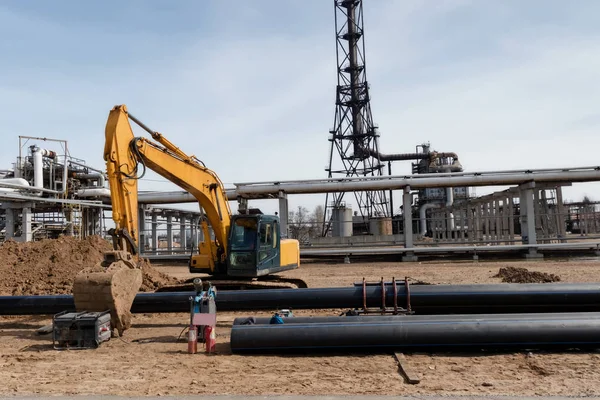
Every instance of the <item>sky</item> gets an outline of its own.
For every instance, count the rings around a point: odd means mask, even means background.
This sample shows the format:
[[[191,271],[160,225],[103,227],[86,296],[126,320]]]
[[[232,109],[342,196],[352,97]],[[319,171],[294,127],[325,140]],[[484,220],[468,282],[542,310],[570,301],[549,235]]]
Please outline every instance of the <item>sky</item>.
[[[18,154],[18,135],[67,139],[71,154],[101,169],[105,121],[112,106],[125,103],[132,114],[217,172],[227,187],[240,182],[325,178],[329,151],[328,132],[333,126],[336,74],[334,11],[332,0],[277,1],[143,0],[89,2],[76,0],[0,0],[0,117],[1,125],[0,168],[8,168]],[[600,3],[595,1],[507,0],[501,2],[458,0],[434,1],[364,0],[364,14],[367,78],[370,85],[372,116],[380,131],[380,151],[386,153],[412,152],[418,144],[429,142],[434,150],[456,152],[466,172],[599,165],[600,85]],[[600,184],[578,184],[564,190],[566,200],[580,200],[585,194],[600,201]],[[140,184],[140,190],[176,190],[175,186],[152,173]],[[290,196],[290,209],[303,205],[310,209],[324,202],[324,195]],[[265,212],[277,212],[277,200],[254,203]],[[410,174],[410,161],[395,163],[394,174]],[[499,189],[476,188],[477,195]]]

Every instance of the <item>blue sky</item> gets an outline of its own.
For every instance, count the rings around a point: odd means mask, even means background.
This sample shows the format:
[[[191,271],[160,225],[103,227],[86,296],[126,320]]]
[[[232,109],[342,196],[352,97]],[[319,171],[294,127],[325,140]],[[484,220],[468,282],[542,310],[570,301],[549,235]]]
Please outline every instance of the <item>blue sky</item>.
[[[68,139],[72,154],[102,168],[103,132],[109,110],[116,104],[126,104],[134,115],[215,170],[225,183],[325,177],[328,152],[328,132],[333,123],[336,74],[333,4],[328,0],[280,1],[79,1],[0,1],[0,116],[4,144],[0,149],[0,168],[8,167],[18,152],[18,134]],[[442,1],[364,0],[367,75],[371,87],[373,118],[380,128],[382,153],[409,152],[423,142],[430,142],[435,150],[457,152],[466,171],[599,165],[598,159],[600,114],[600,28],[597,23],[600,3],[592,1]],[[585,194],[600,200],[600,188],[596,185],[576,185],[566,190],[566,198],[579,199]],[[321,196],[292,197],[290,207],[305,203],[310,209],[323,201]],[[156,182],[152,174],[141,189],[175,189],[171,184]],[[397,163],[393,172],[408,174],[410,163]],[[265,211],[276,211],[277,202],[260,203]]]

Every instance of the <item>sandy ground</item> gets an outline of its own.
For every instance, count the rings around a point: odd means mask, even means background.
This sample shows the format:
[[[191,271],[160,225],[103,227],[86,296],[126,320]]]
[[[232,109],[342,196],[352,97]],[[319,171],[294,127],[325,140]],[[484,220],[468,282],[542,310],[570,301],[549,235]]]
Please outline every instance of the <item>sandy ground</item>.
[[[113,339],[96,350],[55,351],[52,347],[50,337],[36,335],[34,329],[51,322],[47,317],[0,317],[0,394],[105,394],[130,395],[237,394],[303,394],[307,395],[350,394],[408,395],[415,394],[450,395],[551,395],[580,396],[600,394],[600,353],[529,354],[525,353],[495,354],[459,354],[455,355],[413,354],[407,356],[410,366],[423,378],[418,385],[405,385],[391,354],[340,356],[240,356],[231,354],[228,343],[230,326],[233,319],[247,313],[219,313],[217,332],[218,347],[216,355],[188,354],[185,339],[177,341],[178,335],[186,328],[187,314],[154,315],[135,315],[133,328],[121,339]],[[558,261],[447,263],[442,262],[350,264],[304,264],[301,270],[293,271],[286,275],[305,279],[310,287],[346,286],[365,277],[370,280],[406,276],[433,283],[499,283],[499,278],[492,278],[502,266],[518,266],[559,275],[563,282],[600,282],[600,261],[596,259]],[[160,267],[162,271],[180,277],[187,276],[186,268]],[[315,315],[308,311],[297,311],[295,315]]]

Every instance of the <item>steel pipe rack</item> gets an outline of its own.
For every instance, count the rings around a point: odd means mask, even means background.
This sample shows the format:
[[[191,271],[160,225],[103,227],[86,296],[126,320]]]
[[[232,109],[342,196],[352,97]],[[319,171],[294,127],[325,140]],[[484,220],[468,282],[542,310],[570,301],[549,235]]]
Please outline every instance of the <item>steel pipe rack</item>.
[[[401,189],[408,186],[412,189],[443,187],[482,186],[498,186],[517,185],[531,182],[544,183],[577,182],[587,182],[600,181],[600,167],[596,166],[574,168],[496,171],[425,174],[420,174],[401,176],[361,177],[335,178],[291,181],[235,183],[233,188],[226,188],[226,198],[233,201],[239,198],[269,198],[276,197],[281,192],[290,194],[330,193],[385,189]],[[140,192],[139,197],[139,202],[149,204],[170,204],[175,203],[198,202],[192,195],[184,191],[174,191],[170,192]]]

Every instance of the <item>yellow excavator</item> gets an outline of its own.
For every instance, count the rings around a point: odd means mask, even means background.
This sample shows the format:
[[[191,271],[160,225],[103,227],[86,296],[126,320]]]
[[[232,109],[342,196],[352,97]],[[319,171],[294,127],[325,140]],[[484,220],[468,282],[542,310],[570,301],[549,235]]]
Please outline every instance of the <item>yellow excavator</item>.
[[[200,224],[204,239],[199,245],[198,254],[190,256],[189,272],[210,274],[210,282],[218,288],[220,284],[243,283],[251,287],[261,281],[275,281],[288,282],[300,287],[307,287],[303,280],[278,277],[272,274],[300,267],[299,244],[297,240],[281,238],[279,217],[260,214],[242,214],[232,215],[222,182],[217,175],[194,156],[189,156],[159,133],[152,130],[128,112],[126,105],[118,105],[111,110],[106,124],[104,155],[111,194],[112,212],[115,228],[109,232],[113,238],[113,251],[107,252],[101,264],[83,270],[76,276],[73,291],[75,305],[78,310],[97,311],[110,310],[114,328],[120,333],[130,327],[130,309],[134,298],[142,283],[142,274],[139,267],[138,196],[138,181],[148,168],[192,194],[196,198],[206,217]],[[134,122],[149,133],[154,141],[134,136],[130,121]],[[210,227],[215,235],[211,240]]]

